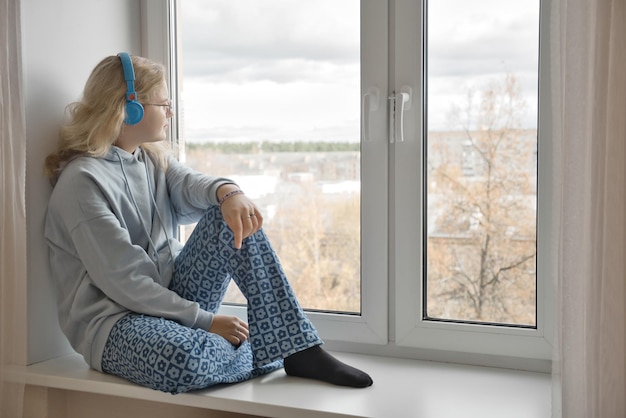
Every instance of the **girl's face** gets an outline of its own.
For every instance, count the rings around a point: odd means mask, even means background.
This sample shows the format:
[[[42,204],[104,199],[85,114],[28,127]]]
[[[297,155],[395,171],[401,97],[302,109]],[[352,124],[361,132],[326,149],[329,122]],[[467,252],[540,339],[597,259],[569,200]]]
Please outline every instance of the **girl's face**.
[[[160,87],[155,92],[150,99],[142,103],[144,107],[144,119],[138,124],[143,125],[145,138],[145,142],[158,142],[166,139],[170,119],[173,115],[173,111],[166,84],[162,83]]]
[[[170,120],[173,115],[173,109],[172,109],[168,91],[166,84],[163,82],[160,87],[156,89],[150,97],[140,101],[144,108],[144,115],[142,120],[136,125],[124,125],[121,133],[115,145],[131,153],[135,151],[136,147],[142,144],[162,141],[166,139]]]

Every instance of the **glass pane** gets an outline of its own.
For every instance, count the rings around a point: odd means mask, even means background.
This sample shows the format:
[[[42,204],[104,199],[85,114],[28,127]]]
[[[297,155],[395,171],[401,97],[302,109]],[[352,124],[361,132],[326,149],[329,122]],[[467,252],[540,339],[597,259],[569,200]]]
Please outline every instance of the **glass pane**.
[[[427,267],[425,317],[433,319],[536,326],[536,235],[538,61],[539,53],[539,0],[430,0],[427,9],[427,45],[426,52],[427,74]]]
[[[314,310],[360,312],[360,17],[358,0],[295,1],[291,0],[186,0],[181,3],[182,86],[183,126],[186,162],[197,170],[233,178],[260,208],[265,217],[264,226],[303,307]],[[226,302],[243,302],[243,297],[235,286],[231,286]]]

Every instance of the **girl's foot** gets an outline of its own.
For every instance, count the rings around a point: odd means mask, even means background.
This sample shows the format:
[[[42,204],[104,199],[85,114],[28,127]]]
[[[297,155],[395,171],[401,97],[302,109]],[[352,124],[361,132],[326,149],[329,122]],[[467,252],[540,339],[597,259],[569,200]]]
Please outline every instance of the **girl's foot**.
[[[338,385],[359,388],[367,387],[372,385],[373,381],[367,373],[345,364],[340,361],[325,351],[318,345],[296,353],[284,359],[284,364],[285,372],[291,376],[307,378],[319,380]]]

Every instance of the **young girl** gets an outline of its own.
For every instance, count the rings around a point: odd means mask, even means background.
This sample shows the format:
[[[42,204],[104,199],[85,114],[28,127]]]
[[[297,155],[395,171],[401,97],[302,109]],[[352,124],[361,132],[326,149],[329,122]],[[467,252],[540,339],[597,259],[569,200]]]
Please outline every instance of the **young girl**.
[[[91,367],[164,392],[179,393],[222,383],[239,382],[283,367],[288,375],[316,379],[343,386],[366,387],[373,383],[368,374],[342,363],[321,348],[322,342],[297,300],[262,227],[263,217],[256,205],[232,181],[195,172],[181,164],[166,152],[163,144],[173,112],[162,66],[140,57],[123,53],[103,59],[90,74],[81,101],[70,105],[70,122],[61,129],[58,150],[46,158],[46,169],[54,187],[48,206],[44,236],[49,247],[52,273],[58,287],[58,310],[61,327],[75,350],[81,353]],[[248,322],[217,313],[230,280],[234,280],[248,301]],[[177,225],[198,222],[185,246],[176,240]]]

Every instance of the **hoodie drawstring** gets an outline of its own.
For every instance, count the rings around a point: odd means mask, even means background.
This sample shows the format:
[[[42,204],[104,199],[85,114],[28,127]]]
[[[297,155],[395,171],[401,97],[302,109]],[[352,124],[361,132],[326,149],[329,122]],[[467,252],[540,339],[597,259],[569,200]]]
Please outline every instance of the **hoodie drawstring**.
[[[131,188],[129,182],[124,165],[123,159],[117,150],[114,150],[115,154],[117,155],[128,194],[138,216],[145,234],[153,251],[152,255],[155,260],[155,263],[160,274],[160,268],[158,260],[158,250],[151,237],[150,231],[148,229],[137,203]],[[144,162],[148,184],[149,193],[151,198],[151,203],[153,206],[162,229],[165,235],[170,255],[170,259],[173,263],[174,259],[170,241],[165,227],[163,223],[151,189],[151,185],[148,173],[147,164]],[[150,251],[150,246],[148,249],[148,254]]]
[[[171,247],[171,242],[167,230],[163,221],[160,214],[156,200],[153,193],[151,180],[150,174],[148,169],[148,165],[144,162],[145,173],[148,185],[148,189],[152,204],[157,217],[162,229],[165,236],[168,247],[170,254],[170,259],[173,264],[174,262],[173,251]],[[145,156],[145,151],[141,150],[144,161],[148,160],[146,154]]]

